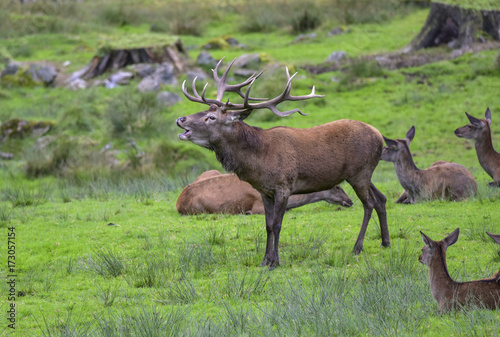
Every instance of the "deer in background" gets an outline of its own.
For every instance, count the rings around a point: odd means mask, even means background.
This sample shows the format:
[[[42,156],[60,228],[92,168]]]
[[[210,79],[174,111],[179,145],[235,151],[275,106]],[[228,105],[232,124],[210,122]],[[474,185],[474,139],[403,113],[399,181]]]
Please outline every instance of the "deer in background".
[[[379,131],[372,126],[359,121],[344,119],[305,129],[282,127],[263,129],[251,126],[243,122],[255,109],[268,109],[278,116],[284,117],[296,112],[305,115],[298,109],[280,112],[276,106],[285,101],[299,101],[323,96],[315,94],[313,86],[311,94],[300,96],[290,95],[292,77],[286,68],[287,83],[282,93],[272,99],[250,98],[250,91],[254,82],[262,73],[252,75],[241,84],[227,84],[226,79],[234,59],[220,78],[218,74],[222,59],[212,71],[217,87],[216,99],[205,98],[206,85],[201,94],[197,92],[194,79],[192,85],[193,96],[188,93],[184,82],[182,86],[183,93],[189,100],[210,106],[207,110],[183,117],[177,118],[177,125],[185,131],[178,136],[182,140],[189,141],[213,151],[225,170],[236,174],[239,179],[247,182],[261,194],[264,206],[267,237],[266,250],[261,266],[268,266],[272,269],[279,265],[279,240],[283,219],[290,195],[309,193],[331,189],[345,180],[350,184],[363,205],[364,213],[361,229],[353,250],[356,255],[363,250],[363,242],[368,224],[374,207],[378,215],[383,246],[391,246],[386,215],[386,198],[371,182],[372,174],[379,161],[383,145],[383,138]],[[243,103],[222,102],[225,92],[235,92],[243,99]],[[240,90],[248,85],[245,94]]]
[[[500,244],[500,234],[493,234],[486,231],[486,232],[496,243]],[[500,270],[492,277],[494,278],[496,282],[500,283]],[[498,255],[500,255],[500,251],[499,250]]]
[[[491,112],[488,106],[485,115],[485,119],[479,119],[472,116],[465,112],[466,115],[470,122],[470,124],[468,124],[455,130],[454,132],[457,137],[471,139],[475,141],[475,147],[479,162],[482,167],[486,172],[489,175],[493,178],[493,182],[489,182],[489,186],[496,187],[500,187],[500,153],[495,151],[492,144],[491,129],[490,127],[491,123]]]
[[[262,198],[259,192],[246,182],[242,181],[234,174],[222,174],[216,170],[211,170],[201,174],[194,182],[186,186],[178,197],[176,205],[177,211],[184,215],[207,213],[250,214],[264,214],[264,207]],[[308,204],[322,201],[347,207],[352,206],[352,201],[340,186],[335,186],[329,190],[299,195],[291,195],[286,206],[287,210]]]
[[[419,200],[426,199],[430,199],[443,198],[451,200],[460,200],[477,193],[477,183],[472,175],[464,166],[454,163],[443,161],[438,161],[426,169],[422,170],[417,167],[414,162],[410,151],[409,146],[415,135],[415,128],[413,125],[406,135],[406,139],[396,139],[394,140],[384,137],[387,146],[383,148],[381,159],[389,162],[393,162],[398,179],[404,190],[402,194],[396,202],[401,203],[409,203],[413,204]]]
[[[422,253],[419,257],[419,262],[429,267],[429,271],[431,291],[438,304],[440,311],[446,311],[459,306],[474,305],[490,309],[495,309],[500,307],[500,284],[493,278],[479,280],[467,282],[456,282],[449,275],[446,262],[446,250],[458,240],[459,232],[459,227],[442,241],[434,241],[422,232],[420,232],[425,245],[422,249]]]

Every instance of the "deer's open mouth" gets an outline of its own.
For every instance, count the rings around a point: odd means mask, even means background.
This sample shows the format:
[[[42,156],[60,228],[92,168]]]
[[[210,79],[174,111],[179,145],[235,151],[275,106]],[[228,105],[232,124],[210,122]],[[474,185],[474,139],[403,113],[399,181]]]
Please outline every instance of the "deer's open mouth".
[[[186,131],[184,133],[180,134],[178,134],[179,138],[182,140],[188,140],[191,136],[191,130],[187,129],[183,129]]]

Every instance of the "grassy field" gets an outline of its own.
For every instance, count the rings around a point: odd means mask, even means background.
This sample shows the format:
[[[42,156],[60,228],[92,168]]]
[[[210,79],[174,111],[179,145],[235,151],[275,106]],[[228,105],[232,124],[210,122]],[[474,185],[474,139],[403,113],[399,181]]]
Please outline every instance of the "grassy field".
[[[355,202],[350,209],[319,203],[295,209],[285,215],[280,245],[281,266],[271,272],[259,267],[265,248],[264,216],[216,215],[180,216],[174,204],[182,188],[206,168],[220,168],[212,153],[177,139],[176,118],[206,108],[185,100],[171,108],[159,107],[155,95],[139,93],[135,84],[110,90],[101,87],[78,91],[59,88],[27,88],[0,83],[0,121],[16,118],[55,123],[48,136],[57,140],[42,149],[38,138],[9,139],[0,143],[0,151],[15,153],[14,161],[0,161],[0,231],[4,243],[0,245],[1,311],[0,333],[21,336],[312,336],[352,335],[499,336],[500,312],[468,307],[441,315],[429,289],[428,268],[417,261],[423,243],[419,231],[438,241],[459,226],[461,235],[457,243],[448,250],[448,267],[453,279],[464,281],[491,276],[500,266],[499,248],[484,232],[500,233],[500,190],[487,187],[490,177],[480,168],[472,142],[454,137],[453,130],[468,123],[464,111],[481,118],[490,106],[494,147],[500,149],[500,50],[467,53],[455,59],[391,71],[357,59],[345,70],[313,75],[301,67],[323,63],[331,52],[342,49],[352,58],[400,50],[419,32],[429,10],[400,5],[397,1],[371,1],[371,17],[362,14],[368,1],[336,2],[328,6],[320,0],[305,3],[318,24],[309,31],[319,35],[311,41],[292,43],[298,34],[294,19],[305,10],[298,1],[279,2],[259,1],[253,7],[242,1],[175,3],[168,7],[156,2],[102,2],[101,6],[71,3],[57,7],[30,7],[32,15],[46,24],[26,24],[27,15],[19,5],[0,6],[0,58],[6,53],[19,61],[47,61],[59,65],[70,59],[66,74],[87,65],[103,38],[149,33],[152,23],[165,30],[162,34],[178,34],[193,61],[208,40],[230,34],[248,48],[210,51],[215,58],[231,59],[245,53],[257,52],[282,65],[278,71],[269,70],[257,82],[255,90],[269,96],[283,88],[285,65],[299,72],[293,87],[293,94],[307,94],[313,84],[325,98],[296,104],[309,116],[294,115],[280,119],[265,111],[255,111],[246,123],[266,128],[275,126],[308,127],[343,118],[358,119],[373,125],[389,138],[402,138],[413,124],[417,133],[411,147],[417,166],[424,169],[437,160],[453,161],[468,167],[479,183],[479,195],[462,202],[428,201],[413,205],[394,204],[401,191],[392,163],[380,162],[372,181],[388,198],[387,211],[392,248],[382,248],[377,217],[371,220],[361,255],[351,254],[362,221],[363,207],[348,184],[341,185]],[[8,233],[15,233],[15,331],[8,327],[9,294]],[[110,142],[117,151],[118,167],[112,167],[95,153]],[[326,32],[340,25],[351,30],[346,35],[328,36]],[[256,6],[266,6],[266,16],[250,15]],[[191,18],[201,18],[191,28],[180,25]],[[182,95],[180,85],[164,88]],[[136,161],[139,149],[149,160]],[[214,96],[214,85],[210,85],[206,95]],[[170,25],[162,16],[175,18]],[[120,130],[118,122],[131,127]],[[129,145],[134,140],[138,151]],[[444,47],[436,52],[449,53]]]

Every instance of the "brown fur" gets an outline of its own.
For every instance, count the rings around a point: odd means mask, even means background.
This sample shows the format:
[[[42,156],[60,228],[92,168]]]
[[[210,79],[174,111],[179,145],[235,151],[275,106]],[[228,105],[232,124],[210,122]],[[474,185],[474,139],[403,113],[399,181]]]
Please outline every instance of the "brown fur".
[[[383,138],[379,131],[365,123],[353,120],[340,120],[307,129],[299,129],[284,127],[278,127],[266,130],[252,127],[241,121],[245,116],[240,115],[241,111],[227,111],[222,107],[213,104],[208,111],[178,118],[177,125],[186,131],[178,136],[214,151],[218,159],[226,170],[235,173],[242,180],[247,182],[261,193],[265,209],[267,237],[266,253],[261,265],[269,265],[271,269],[279,264],[278,246],[282,221],[290,195],[328,190],[346,180],[351,185],[364,206],[364,216],[360,232],[354,248],[356,254],[362,250],[365,232],[374,207],[379,217],[383,246],[389,246],[390,242],[385,209],[386,198],[371,182],[371,176],[379,161],[383,145]]]
[[[249,214],[264,214],[264,207],[261,194],[249,184],[240,180],[235,174],[222,174],[216,170],[212,170],[203,173],[192,183],[186,186],[179,196],[176,205],[178,212],[185,215],[192,214],[208,213]],[[350,207],[353,203],[340,186],[336,186],[329,190],[299,195],[291,195],[288,201],[287,210],[323,200],[335,204]]]
[[[422,238],[425,244],[419,257],[419,262],[429,266],[430,285],[432,293],[438,303],[440,311],[446,311],[459,306],[474,305],[490,309],[495,309],[500,307],[500,284],[492,278],[467,282],[456,282],[450,276],[447,269],[446,260],[446,249],[458,240],[459,230],[458,228],[442,241],[434,241],[421,232]]]
[[[493,186],[500,187],[500,153],[496,152],[493,147],[490,127],[491,123],[491,113],[488,107],[485,113],[485,119],[479,119],[465,113],[471,123],[455,130],[454,132],[457,137],[475,140],[475,147],[479,162],[482,167],[486,172],[489,175],[493,178],[493,182],[488,185]]]
[[[393,162],[398,179],[404,189],[403,193],[396,202],[401,203],[409,203],[413,204],[419,200],[437,199],[442,198],[450,200],[461,200],[477,193],[477,184],[472,174],[463,166],[458,164],[444,161],[438,161],[428,168],[423,170],[417,168],[413,160],[409,147],[410,142],[414,139],[415,129],[413,126],[407,133],[406,138],[393,140],[384,137],[387,144],[384,148],[381,156],[382,160]]]

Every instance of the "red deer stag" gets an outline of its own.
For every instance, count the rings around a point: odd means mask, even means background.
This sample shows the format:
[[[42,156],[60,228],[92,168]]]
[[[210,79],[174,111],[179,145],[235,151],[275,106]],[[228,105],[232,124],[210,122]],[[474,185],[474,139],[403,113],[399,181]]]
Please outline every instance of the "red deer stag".
[[[420,231],[425,245],[422,249],[422,253],[419,257],[419,261],[429,267],[430,284],[432,293],[438,304],[440,310],[445,311],[458,306],[471,305],[475,305],[491,309],[495,309],[500,307],[500,284],[493,278],[479,280],[467,282],[456,282],[449,275],[446,262],[446,250],[458,240],[459,232],[458,228],[442,241],[434,241]]]
[[[493,187],[500,187],[500,153],[496,152],[493,147],[492,142],[490,124],[491,126],[491,112],[488,106],[485,115],[485,119],[479,119],[472,116],[467,113],[465,113],[470,122],[471,123],[455,130],[454,132],[457,137],[475,140],[475,147],[479,162],[482,167],[486,172],[489,175],[493,178],[493,181],[488,184]]]
[[[409,203],[413,204],[419,200],[424,199],[430,199],[443,198],[451,200],[460,200],[477,193],[477,184],[473,176],[464,166],[454,163],[443,161],[438,161],[426,169],[422,170],[417,167],[414,162],[410,151],[409,146],[415,135],[415,128],[413,125],[406,135],[406,139],[396,139],[394,140],[384,137],[387,146],[383,148],[381,159],[389,162],[393,162],[398,179],[404,190],[403,194],[398,198],[397,203]]]
[[[277,115],[284,117],[296,112],[304,115],[298,108],[281,113],[276,106],[283,101],[299,101],[323,96],[314,94],[314,86],[310,94],[302,96],[290,96],[292,77],[286,68],[287,83],[282,93],[270,100],[250,98],[250,91],[254,82],[262,73],[252,75],[241,84],[226,84],[227,75],[234,61],[228,67],[221,78],[217,75],[222,59],[212,72],[217,86],[217,99],[205,98],[206,84],[200,97],[196,89],[194,79],[192,87],[194,96],[188,93],[183,82],[182,89],[186,97],[192,101],[209,105],[208,110],[177,118],[177,125],[186,131],[179,135],[180,139],[192,142],[215,152],[216,157],[226,170],[235,174],[242,180],[247,182],[260,192],[264,203],[267,236],[266,251],[261,266],[267,266],[271,269],[279,265],[279,256],[278,252],[280,233],[283,218],[290,195],[309,193],[330,189],[345,180],[351,185],[364,206],[364,215],[361,229],[354,247],[354,253],[358,255],[363,249],[363,241],[373,208],[378,212],[383,246],[391,246],[386,216],[386,198],[371,182],[371,176],[379,161],[384,139],[378,130],[363,122],[344,119],[306,129],[299,129],[287,127],[277,127],[265,130],[247,125],[243,121],[255,109],[268,109]],[[225,92],[234,92],[243,98],[243,103],[222,102]],[[241,89],[248,86],[244,95]]]
[[[186,215],[205,213],[254,214],[264,214],[264,207],[262,198],[259,192],[246,182],[242,181],[234,174],[222,174],[216,170],[210,170],[200,175],[195,181],[184,188],[177,200],[176,207],[179,213]],[[286,206],[287,210],[308,204],[322,201],[347,207],[352,206],[352,201],[340,186],[335,186],[329,190],[298,195],[291,195]]]

